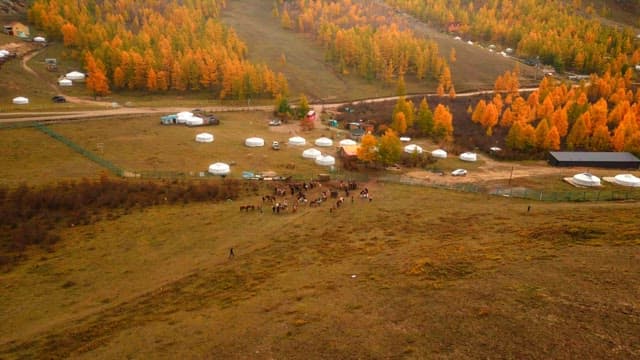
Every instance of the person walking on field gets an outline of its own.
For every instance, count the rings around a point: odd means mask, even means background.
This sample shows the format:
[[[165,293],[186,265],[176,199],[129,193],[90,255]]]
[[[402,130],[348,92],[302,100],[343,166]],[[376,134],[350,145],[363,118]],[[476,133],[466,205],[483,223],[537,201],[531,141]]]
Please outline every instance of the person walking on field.
[[[227,258],[232,259],[235,257],[233,256],[235,256],[233,247],[231,247],[229,251],[229,257]]]

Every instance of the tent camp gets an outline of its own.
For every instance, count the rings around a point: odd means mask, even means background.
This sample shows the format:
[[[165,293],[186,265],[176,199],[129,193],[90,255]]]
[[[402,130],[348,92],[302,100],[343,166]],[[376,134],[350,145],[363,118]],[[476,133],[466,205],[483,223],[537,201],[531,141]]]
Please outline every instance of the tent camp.
[[[214,138],[214,137],[212,134],[208,133],[201,133],[196,135],[196,139],[194,139],[198,142],[207,143],[213,142]]]
[[[86,79],[85,78],[85,74],[77,71],[73,71],[66,74],[65,77],[66,78],[70,80],[77,81]]]
[[[314,148],[311,148],[304,150],[302,154],[303,158],[312,159],[316,159],[317,157],[322,155],[320,151]]]
[[[306,141],[304,138],[297,136],[295,136],[288,139],[288,144],[290,145],[297,146],[301,146],[306,145]]]
[[[575,174],[572,178],[572,182],[577,185],[586,186],[600,186],[601,184],[601,179],[596,176],[589,173],[578,173],[580,174]]]
[[[470,152],[467,152],[463,153],[459,156],[460,160],[466,161],[473,162],[477,161],[477,155],[474,153]]]
[[[431,153],[434,158],[447,158],[447,152],[441,149],[435,149],[437,150],[433,150]]]
[[[352,146],[357,144],[356,141],[355,141],[351,139],[344,139],[339,142],[340,147],[341,146]]]
[[[260,147],[264,146],[264,139],[257,137],[250,137],[245,140],[245,145],[249,147]]]
[[[325,137],[321,137],[315,140],[315,144],[316,146],[325,147],[329,147],[333,145],[333,141],[330,139]]]
[[[413,154],[414,153],[420,154],[423,152],[423,148],[418,145],[415,144],[411,144],[404,147],[404,152],[407,153]]]
[[[230,172],[230,167],[228,164],[219,162],[217,163],[211,164],[208,169],[208,172],[214,175],[225,176],[229,174]]]
[[[333,156],[327,155],[326,156],[320,155],[315,159],[315,163],[322,166],[331,166],[335,164],[335,159]]]
[[[12,99],[13,104],[21,105],[24,105],[29,103],[29,99],[25,97],[16,97]]]

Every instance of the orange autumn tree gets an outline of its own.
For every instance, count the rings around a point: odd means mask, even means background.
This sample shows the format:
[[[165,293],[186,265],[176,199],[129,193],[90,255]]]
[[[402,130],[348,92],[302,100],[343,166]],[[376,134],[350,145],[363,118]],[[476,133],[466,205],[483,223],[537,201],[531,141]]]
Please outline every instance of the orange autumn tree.
[[[222,24],[219,20],[220,11],[226,4],[226,0],[188,1],[118,0],[103,0],[98,7],[92,1],[58,0],[34,0],[28,15],[36,26],[46,31],[52,39],[60,38],[71,51],[65,54],[84,62],[84,53],[90,53],[106,77],[108,85],[116,89],[163,91],[208,91],[225,98],[273,97],[280,93],[286,93],[287,83],[281,73],[276,74],[263,64],[255,64],[247,60],[247,46],[242,42],[233,29]]]
[[[360,145],[357,149],[357,158],[361,161],[368,165],[373,163],[378,160],[377,144],[377,140],[374,135],[370,134],[366,134],[362,137]]]
[[[110,92],[108,82],[104,70],[104,66],[101,61],[95,60],[91,54],[87,52],[85,59],[87,74],[86,85],[87,89],[91,91],[94,95],[94,97],[101,96],[107,96]]]
[[[453,117],[448,107],[442,104],[438,104],[435,109],[434,114],[434,126],[433,135],[435,139],[439,140],[452,141],[454,128],[453,127]]]

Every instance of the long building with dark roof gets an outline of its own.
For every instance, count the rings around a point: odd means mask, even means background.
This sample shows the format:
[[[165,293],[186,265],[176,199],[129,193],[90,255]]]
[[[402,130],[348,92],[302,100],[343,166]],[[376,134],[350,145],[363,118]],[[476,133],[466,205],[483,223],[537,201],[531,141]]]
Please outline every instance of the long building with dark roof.
[[[574,166],[585,167],[615,168],[620,169],[640,169],[640,159],[628,152],[587,152],[555,151],[550,151],[548,161],[552,166],[563,166],[570,167]]]

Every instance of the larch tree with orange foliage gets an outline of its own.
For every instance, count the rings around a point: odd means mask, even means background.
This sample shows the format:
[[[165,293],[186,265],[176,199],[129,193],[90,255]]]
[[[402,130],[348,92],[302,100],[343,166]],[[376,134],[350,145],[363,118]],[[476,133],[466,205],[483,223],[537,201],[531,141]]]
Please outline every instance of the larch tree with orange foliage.
[[[543,149],[552,150],[560,150],[560,146],[561,142],[558,130],[555,126],[552,126],[548,133],[543,145]]]
[[[87,52],[85,55],[85,61],[87,73],[86,85],[87,89],[93,93],[94,97],[101,96],[107,96],[110,92],[108,81],[104,70],[104,66],[101,61],[95,60],[91,53]]]
[[[499,114],[493,102],[490,102],[486,107],[484,111],[483,116],[481,120],[481,123],[485,130],[487,136],[491,136],[493,132],[493,127],[497,125],[499,117]]]
[[[589,146],[590,150],[597,151],[611,151],[611,136],[608,127],[604,124],[598,124],[594,129],[591,137],[589,141]]]
[[[542,119],[538,124],[536,127],[535,132],[535,143],[537,148],[544,150],[546,150],[545,146],[547,139],[548,134],[550,130],[549,125],[546,119]]]
[[[391,124],[391,128],[399,134],[401,135],[406,133],[407,129],[407,124],[405,116],[403,112],[397,112],[394,117],[394,119],[392,123]]]
[[[585,116],[580,116],[573,125],[568,135],[567,134],[566,142],[568,149],[572,150],[581,149],[587,149],[589,144],[589,131],[585,122]]]
[[[374,135],[370,134],[366,134],[362,137],[360,145],[357,149],[357,158],[368,166],[378,160],[377,144],[377,140]]]
[[[438,104],[435,109],[434,114],[434,129],[433,134],[436,139],[439,140],[451,141],[453,138],[453,117],[450,111],[447,107],[442,104]]]

